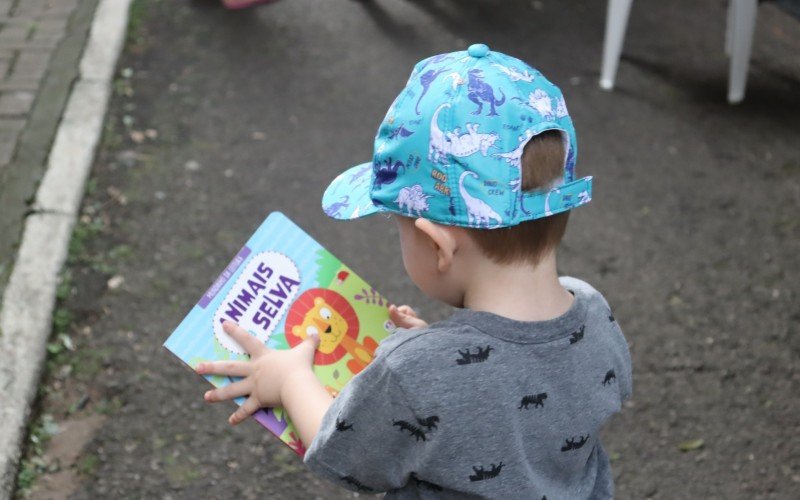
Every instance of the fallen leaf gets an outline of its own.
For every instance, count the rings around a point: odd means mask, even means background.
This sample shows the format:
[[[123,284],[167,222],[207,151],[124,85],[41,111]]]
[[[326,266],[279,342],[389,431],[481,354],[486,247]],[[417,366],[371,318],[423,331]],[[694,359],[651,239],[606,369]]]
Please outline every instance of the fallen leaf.
[[[140,144],[144,141],[145,137],[144,133],[138,130],[132,130],[129,135],[132,141],[138,144]]]
[[[124,282],[125,281],[123,276],[119,275],[114,276],[108,280],[107,285],[110,290],[115,290],[119,288]]]
[[[121,206],[125,206],[128,201],[126,195],[122,191],[115,187],[111,186],[107,189],[108,195]]]
[[[190,160],[186,162],[184,166],[186,170],[192,171],[196,171],[200,169],[201,168],[201,164],[195,160]]]
[[[683,452],[695,451],[700,449],[704,447],[704,439],[693,439],[695,440],[684,441],[678,445],[678,449]]]

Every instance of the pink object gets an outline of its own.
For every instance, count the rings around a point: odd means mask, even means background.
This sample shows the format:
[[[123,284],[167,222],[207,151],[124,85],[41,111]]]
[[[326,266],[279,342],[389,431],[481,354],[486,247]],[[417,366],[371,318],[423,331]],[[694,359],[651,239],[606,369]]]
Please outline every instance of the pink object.
[[[278,0],[222,0],[223,6],[228,9],[233,10],[243,9],[261,4],[270,3],[277,1]]]

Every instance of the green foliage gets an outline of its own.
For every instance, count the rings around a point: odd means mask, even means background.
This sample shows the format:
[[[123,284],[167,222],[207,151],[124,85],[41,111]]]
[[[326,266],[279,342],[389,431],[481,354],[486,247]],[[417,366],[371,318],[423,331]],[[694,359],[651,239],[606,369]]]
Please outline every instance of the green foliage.
[[[62,353],[66,350],[70,351],[74,350],[74,346],[72,340],[70,336],[64,333],[58,333],[56,340],[47,344],[47,351],[52,355],[57,355]]]
[[[94,475],[100,462],[98,455],[90,454],[83,457],[77,464],[77,469],[80,474],[85,475]]]
[[[116,130],[116,121],[112,119],[107,119],[103,129],[101,143],[109,150],[118,150],[123,143],[123,138]],[[109,110],[109,115],[113,114],[115,110]]]
[[[54,312],[53,317],[53,330],[56,335],[67,334],[73,319],[72,313],[67,309],[59,306]]]
[[[122,402],[119,397],[115,397],[110,399],[104,398],[99,401],[96,407],[96,411],[100,414],[105,415],[111,415],[117,412],[122,406]]]
[[[104,361],[110,356],[110,349],[105,348],[103,349],[79,349],[71,352],[67,361],[72,367],[72,372],[77,376],[93,377],[99,373],[103,366]]]
[[[320,287],[326,288],[332,283],[340,269],[343,268],[339,260],[324,248],[320,248],[317,253],[318,258],[316,262],[318,269],[316,280]]]
[[[97,180],[94,178],[90,178],[87,182],[85,190],[85,194],[90,196],[96,193],[97,187]]]
[[[66,300],[69,296],[73,285],[72,276],[72,271],[68,268],[64,268],[61,274],[60,274],[58,283],[56,289],[56,298],[58,301],[62,301]]]
[[[175,488],[179,488],[187,485],[199,478],[200,475],[195,466],[184,457],[177,457],[173,455],[168,455],[164,460],[164,472],[170,485]]]
[[[130,259],[134,254],[133,249],[129,245],[121,244],[111,249],[108,253],[109,260],[118,261],[124,261]]]
[[[104,228],[104,223],[100,217],[82,219],[75,227],[70,241],[68,263],[71,264],[83,262],[90,260],[88,249],[88,244],[90,240],[100,234]]]
[[[142,41],[143,31],[143,23],[147,7],[147,2],[143,0],[136,0],[130,5],[126,45],[139,45]]]
[[[18,491],[22,497],[26,496],[26,492],[30,489],[38,476],[40,472],[39,468],[32,460],[24,459],[20,465],[20,469],[17,476],[17,484],[16,486]]]
[[[52,327],[53,336],[46,346],[48,354],[48,358],[46,361],[46,369],[48,373],[54,373],[59,367],[67,362],[65,358],[70,352],[74,351],[74,344],[70,332],[70,327],[73,321],[73,317],[69,310],[58,305],[53,314]]]
[[[118,245],[107,252],[93,252],[91,248],[92,241],[106,229],[106,223],[103,217],[84,214],[79,222],[75,227],[69,246],[69,253],[67,261],[68,266],[79,264],[87,265],[96,273],[107,275],[115,274],[115,265],[133,256],[133,251],[130,246],[123,244]],[[66,279],[63,285],[66,289],[61,292],[64,298],[68,296],[71,279]],[[86,212],[93,213],[100,213],[101,208],[89,206]],[[65,278],[72,278],[68,274]]]
[[[29,437],[29,444],[35,455],[41,455],[43,451],[43,447],[51,437],[58,433],[58,427],[50,414],[43,414],[36,422],[30,432]]]
[[[42,457],[44,446],[51,437],[58,433],[58,427],[50,414],[42,414],[33,424],[30,429],[28,437],[28,455],[21,461],[16,484],[17,492],[19,497],[25,497],[39,475],[47,470],[47,464]]]

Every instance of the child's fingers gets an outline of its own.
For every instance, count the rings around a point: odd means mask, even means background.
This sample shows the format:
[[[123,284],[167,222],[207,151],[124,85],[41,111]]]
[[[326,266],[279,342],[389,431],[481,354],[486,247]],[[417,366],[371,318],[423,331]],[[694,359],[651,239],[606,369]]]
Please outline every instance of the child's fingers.
[[[316,350],[320,343],[320,339],[318,334],[310,334],[298,345],[293,348],[294,351],[302,352],[308,361],[313,364],[313,360],[315,355]]]
[[[201,375],[208,374],[217,374],[222,375],[244,377],[249,375],[252,370],[249,362],[237,361],[217,361],[215,362],[201,362],[196,368],[196,372]]]
[[[405,328],[407,324],[408,317],[404,314],[398,309],[398,308],[394,307],[390,309],[390,318],[393,323],[398,327]]]
[[[254,396],[250,396],[229,418],[229,422],[233,425],[237,424],[244,420],[261,408],[259,403]]]
[[[231,399],[242,396],[249,395],[252,391],[252,381],[249,379],[245,379],[230,384],[224,387],[207,391],[204,396],[204,399],[209,402],[217,402]]]
[[[262,342],[252,335],[245,329],[241,327],[237,324],[231,321],[225,321],[223,324],[224,331],[240,344],[252,357],[257,356],[267,351],[266,347]]]
[[[389,316],[391,320],[395,325],[399,327],[403,327],[402,322],[403,324],[405,316],[402,314],[397,306],[391,305],[389,309]]]
[[[404,308],[407,308],[407,306],[402,306],[390,305],[389,310],[390,317],[396,324],[398,320],[402,321],[408,314],[404,312]]]
[[[398,309],[402,314],[416,318],[418,317],[416,313],[410,306],[406,305],[403,305],[398,307]]]
[[[407,317],[418,318],[418,316],[414,309],[407,305],[395,306],[397,305],[390,305],[390,313],[394,312],[398,315]]]
[[[424,327],[428,324],[423,320],[419,319],[414,310],[410,307],[406,305],[400,306],[391,305],[389,309],[390,318],[395,325],[401,328],[406,328],[410,329]]]

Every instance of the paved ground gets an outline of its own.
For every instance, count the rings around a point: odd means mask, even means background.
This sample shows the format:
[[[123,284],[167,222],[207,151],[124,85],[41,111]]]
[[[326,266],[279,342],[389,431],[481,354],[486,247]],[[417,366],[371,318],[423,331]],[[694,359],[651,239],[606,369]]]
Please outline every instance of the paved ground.
[[[605,8],[601,2],[291,0],[248,12],[224,13],[212,0],[184,2],[141,0],[134,5],[131,38],[122,60],[106,131],[73,242],[55,321],[56,335],[33,436],[50,436],[54,424],[69,430],[28,451],[20,493],[43,498],[72,490],[74,498],[124,497],[217,498],[347,498],[351,496],[310,476],[292,454],[254,423],[230,429],[224,421],[231,407],[208,407],[200,401],[205,386],[159,346],[267,212],[283,210],[389,297],[417,306],[426,317],[436,320],[448,311],[423,299],[403,274],[393,228],[381,217],[348,225],[326,219],[318,204],[325,183],[344,167],[369,158],[374,129],[418,58],[480,41],[529,61],[562,86],[579,133],[579,172],[596,175],[595,202],[574,214],[560,261],[562,272],[587,279],[605,293],[632,346],[635,375],[634,399],[608,427],[603,438],[612,456],[619,498],[792,498],[800,485],[800,458],[795,437],[800,431],[798,314],[800,171],[797,117],[800,112],[800,27],[770,5],[762,5],[746,101],[736,108],[725,104],[726,63],[722,53],[723,3],[671,2],[634,8],[616,92],[607,94],[596,87]]]
[[[46,156],[72,83],[77,74],[77,65],[97,0],[0,0],[0,235],[0,293],[7,279],[21,233],[24,216],[30,208],[28,204],[44,172]]]

